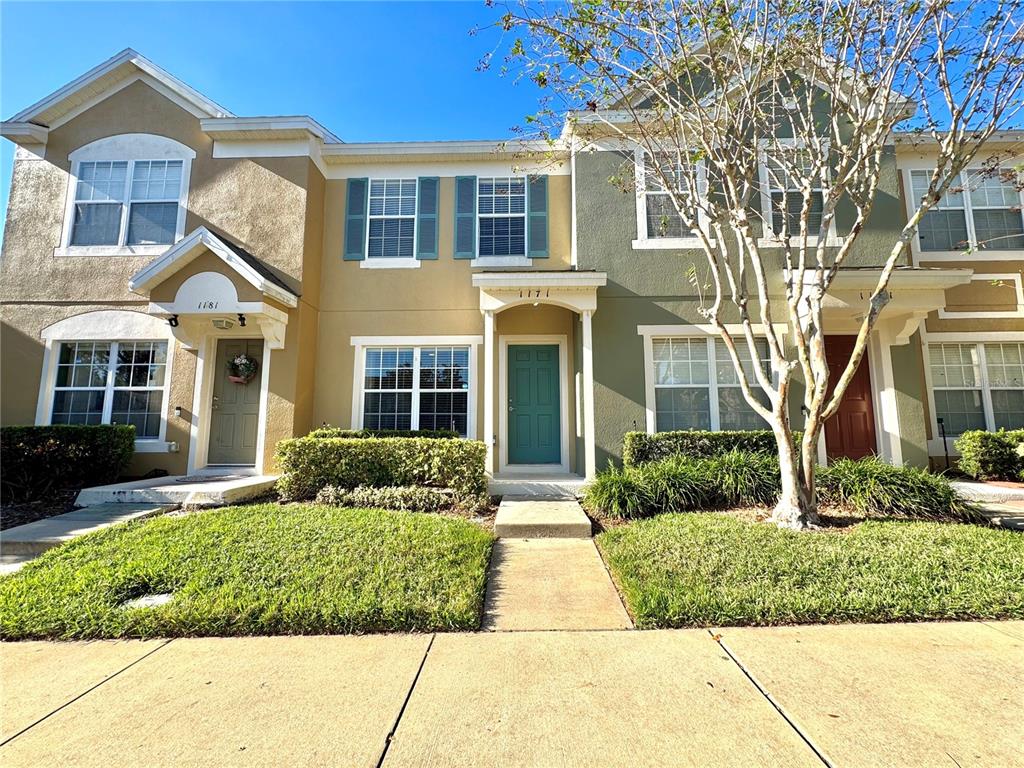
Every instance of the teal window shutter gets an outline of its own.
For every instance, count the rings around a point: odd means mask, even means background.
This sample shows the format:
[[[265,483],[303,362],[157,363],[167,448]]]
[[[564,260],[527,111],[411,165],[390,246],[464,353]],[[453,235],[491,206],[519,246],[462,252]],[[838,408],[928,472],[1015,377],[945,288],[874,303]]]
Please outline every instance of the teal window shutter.
[[[369,183],[367,178],[350,178],[347,185],[344,249],[343,260],[365,260],[366,229]]]
[[[475,176],[460,176],[455,179],[455,234],[454,257],[458,259],[475,259],[477,250],[476,233],[476,194],[477,182]]]
[[[527,230],[527,255],[531,258],[545,258],[549,257],[548,238],[548,180],[546,175],[529,176],[527,188],[527,209],[528,213]]]
[[[438,259],[438,219],[439,177],[419,177],[418,182],[417,237],[416,246],[416,259]]]

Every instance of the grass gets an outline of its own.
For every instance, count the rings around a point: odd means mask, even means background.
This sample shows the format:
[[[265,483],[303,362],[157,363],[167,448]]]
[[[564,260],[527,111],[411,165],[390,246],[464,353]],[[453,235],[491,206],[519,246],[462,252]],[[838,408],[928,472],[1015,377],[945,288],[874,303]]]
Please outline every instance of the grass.
[[[319,506],[266,504],[243,506],[122,525],[91,534],[50,551],[0,582],[0,637],[6,639],[357,633],[399,630],[465,630],[479,627],[492,536],[469,521],[441,516]],[[122,603],[140,595],[173,592],[169,604],[147,608],[123,608]]]
[[[943,523],[868,520],[845,531],[795,532],[712,513],[668,514],[612,529],[598,536],[597,542],[639,628],[851,622],[878,622],[947,619],[1024,618],[1024,536],[1012,531]]]

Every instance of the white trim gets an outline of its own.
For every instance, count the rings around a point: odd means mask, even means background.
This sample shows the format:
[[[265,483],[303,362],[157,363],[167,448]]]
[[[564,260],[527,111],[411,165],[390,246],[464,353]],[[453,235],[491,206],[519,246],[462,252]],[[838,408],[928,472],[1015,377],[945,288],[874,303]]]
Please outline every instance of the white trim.
[[[682,336],[713,335],[720,338],[718,330],[711,324],[674,324],[670,325],[637,325],[637,334],[645,337],[658,336]],[[731,334],[743,334],[743,324],[730,323],[725,325],[727,331]],[[783,323],[774,323],[773,327],[776,334],[785,335],[788,331],[788,325]],[[751,328],[755,336],[765,336],[763,324],[752,324]]]
[[[527,267],[533,265],[534,260],[527,256],[478,256],[470,261],[470,266],[474,268],[517,267]]]
[[[582,366],[583,392],[583,413],[585,424],[583,429],[584,443],[584,457],[585,477],[589,480],[596,476],[596,450],[594,392],[592,310],[587,310],[581,313],[582,327]]]
[[[424,336],[356,336],[350,337],[350,345],[355,346],[414,346],[479,345],[484,343],[484,335],[426,335]]]
[[[645,156],[649,153],[643,146],[637,145],[632,149],[634,166],[636,223],[637,238],[631,241],[631,245],[634,250],[659,250],[698,249],[703,247],[701,240],[696,235],[680,237],[652,237],[647,227],[646,204],[646,173]],[[706,194],[708,188],[706,164],[698,162],[698,194]],[[698,209],[698,219],[702,227],[707,228],[706,217],[703,210]],[[711,240],[712,247],[715,241]]]
[[[403,177],[395,179],[387,179],[378,176],[368,178],[367,183],[366,209],[365,214],[366,223],[364,236],[363,251],[364,256],[360,264],[361,268],[419,268],[420,260],[416,258],[418,239],[419,207],[419,181],[417,177]],[[370,224],[373,219],[382,220],[394,219],[401,220],[413,220],[412,244],[413,257],[372,257],[369,252],[370,230]],[[414,193],[413,199],[414,203],[412,214],[397,214],[391,215],[370,213],[370,205],[372,197],[373,181],[385,182],[384,197],[379,199],[387,201],[386,181],[412,182]],[[402,198],[400,182],[399,187],[399,202]]]
[[[563,334],[511,334],[499,336],[498,343],[499,409],[499,472],[505,474],[547,472],[569,474],[568,444],[569,440],[568,415],[569,408],[568,395],[568,372],[567,336]],[[559,377],[560,462],[556,464],[508,464],[508,373],[507,358],[509,345],[557,344],[559,352]]]
[[[539,161],[483,158],[474,160],[458,159],[421,160],[398,156],[366,157],[365,162],[326,165],[325,179],[336,180],[355,178],[402,178],[427,176],[446,177],[466,176],[507,177],[537,174],[552,176],[568,176],[570,172],[568,163],[556,168],[546,161]],[[325,160],[329,157],[328,151],[334,147],[325,147],[322,151],[322,156]]]
[[[577,204],[577,186],[576,166],[577,142],[573,139],[570,154],[570,222],[571,226],[570,257],[570,265],[574,270],[578,265],[578,240],[577,227],[578,223]]]
[[[398,258],[378,257],[372,258],[368,256],[359,262],[362,269],[412,269],[421,267],[422,261],[416,258]]]
[[[296,136],[313,137],[327,144],[341,144],[341,140],[321,124],[306,114],[292,116],[260,116],[204,118],[200,122],[201,130],[219,140],[231,140],[248,133],[259,134],[259,139],[267,139],[266,134],[279,135],[283,138],[292,138]]]
[[[1020,342],[1022,338],[1022,331],[1014,331],[973,332],[967,331],[945,332],[928,332],[922,328],[922,342],[943,343],[949,342],[956,343],[1008,342]]]
[[[891,341],[877,331],[871,334],[866,352],[871,389],[876,449],[881,458],[890,463],[898,466],[903,464],[900,421],[891,355]]]
[[[484,317],[484,414],[484,428],[482,437],[486,448],[486,473],[492,476],[495,472],[494,452],[495,444],[495,433],[494,418],[495,396],[495,310],[484,310]]]
[[[1017,310],[987,311],[976,311],[958,312],[950,311],[943,307],[938,310],[939,319],[975,319],[1024,318],[1024,284],[1021,273],[974,273],[971,278],[972,282],[1010,281],[1014,284],[1017,306]]]

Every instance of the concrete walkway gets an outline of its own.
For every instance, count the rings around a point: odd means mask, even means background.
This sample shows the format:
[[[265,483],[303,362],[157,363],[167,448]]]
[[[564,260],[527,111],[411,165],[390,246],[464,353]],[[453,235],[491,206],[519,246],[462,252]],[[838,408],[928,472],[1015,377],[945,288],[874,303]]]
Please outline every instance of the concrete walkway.
[[[522,632],[465,634],[203,639],[77,643],[0,643],[0,683],[2,690],[0,763],[6,767],[46,765],[132,765],[597,766],[648,765],[785,766],[1024,766],[1021,681],[1024,677],[1024,621],[640,632]]]

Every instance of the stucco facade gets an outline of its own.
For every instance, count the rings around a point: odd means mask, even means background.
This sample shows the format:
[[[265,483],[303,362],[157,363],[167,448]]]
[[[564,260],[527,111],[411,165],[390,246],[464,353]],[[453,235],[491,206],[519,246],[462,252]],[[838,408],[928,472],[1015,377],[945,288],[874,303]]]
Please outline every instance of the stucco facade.
[[[233,418],[252,418],[222,401],[228,341],[253,339],[260,369],[246,386],[258,389],[257,437],[250,449],[252,472],[272,472],[274,444],[318,426],[452,427],[489,445],[492,474],[555,473],[587,476],[619,457],[625,431],[662,428],[653,351],[675,342],[715,355],[690,272],[705,263],[699,252],[643,242],[637,198],[608,181],[636,161],[632,151],[576,143],[513,154],[493,142],[346,144],[310,118],[236,117],[130,50],[90,72],[91,81],[62,88],[3,124],[3,135],[18,144],[0,266],[0,415],[4,424],[48,423],[62,419],[117,420],[119,404],[135,396],[159,400],[159,423],[138,441],[131,474],[217,472],[211,446],[227,439]],[[872,451],[892,461],[920,465],[943,460],[933,379],[935,345],[958,345],[956,353],[986,355],[985,344],[1024,345],[1024,251],[990,249],[938,255],[915,248],[893,284],[896,299],[883,317],[869,347]],[[835,292],[829,331],[839,336],[853,332],[863,292],[906,218],[908,173],[927,162],[896,142],[888,153],[875,212]],[[176,229],[159,242],[132,243],[136,184],[161,163],[182,173]],[[119,241],[82,245],[76,226],[113,200],[82,197],[93,173],[125,174]],[[119,358],[92,372],[90,412],[71,412],[68,373],[77,343]],[[150,387],[123,381],[122,360],[141,344],[150,350]],[[976,390],[989,423],[1015,395],[989,392],[985,381]],[[728,423],[726,385],[710,383],[714,425]],[[549,369],[557,372],[549,404],[523,395]],[[519,354],[550,363],[514,363]],[[985,361],[1004,351],[990,346]],[[952,396],[940,393],[940,412]]]

